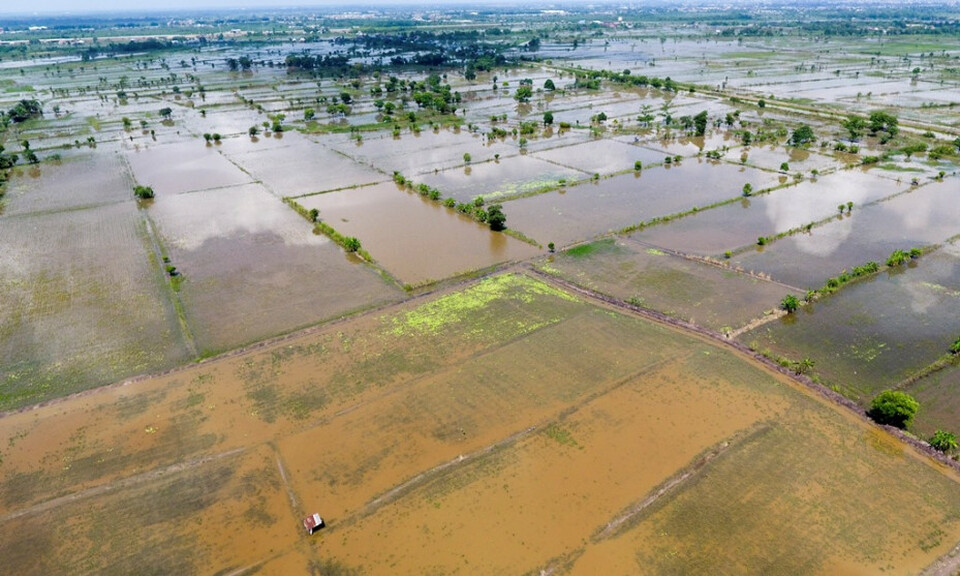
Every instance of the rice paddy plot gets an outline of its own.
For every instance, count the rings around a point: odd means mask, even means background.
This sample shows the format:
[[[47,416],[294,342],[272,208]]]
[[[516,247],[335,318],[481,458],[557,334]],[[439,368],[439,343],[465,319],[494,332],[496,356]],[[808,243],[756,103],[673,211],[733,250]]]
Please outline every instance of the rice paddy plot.
[[[296,329],[395,298],[399,293],[372,270],[351,258],[325,237],[313,234],[308,223],[258,184],[172,196],[158,197],[150,212],[169,252],[170,264],[176,267],[177,281],[185,307],[187,321],[202,352],[220,351]]]
[[[741,153],[748,153],[746,164],[768,170],[780,170],[785,162],[788,166],[783,172],[792,175],[799,173],[809,176],[812,171],[822,172],[832,169],[841,168],[844,164],[833,157],[792,146],[770,145],[772,146],[752,146],[739,149],[727,155],[727,159],[733,160]]]
[[[439,203],[389,183],[301,198],[300,203],[307,209],[318,209],[321,219],[344,236],[355,236],[377,262],[406,284],[414,285],[434,281],[508,261],[523,259],[538,253],[537,248],[489,228]]]
[[[469,154],[473,163],[480,163],[493,159],[496,153],[505,156],[517,152],[513,148],[499,141],[488,141],[483,136],[472,134],[465,130],[456,131],[442,130],[435,132],[426,130],[418,134],[404,133],[398,137],[386,136],[379,138],[366,138],[359,144],[353,141],[335,144],[335,148],[341,152],[364,163],[376,167],[387,175],[397,171],[408,177],[412,177],[439,169],[461,166],[465,163],[464,155]]]
[[[259,181],[278,197],[292,197],[342,188],[359,186],[384,181],[389,177],[347,157],[293,133],[284,135],[282,143],[265,149],[240,153],[225,152],[232,160]]]
[[[54,212],[133,200],[132,184],[117,154],[109,149],[101,148],[93,152],[85,151],[66,154],[61,163],[48,163],[13,172],[15,176],[4,188],[5,207],[2,214],[7,217],[38,212]]]
[[[775,308],[785,291],[782,286],[747,275],[674,256],[625,239],[616,238],[603,240],[571,248],[537,264],[539,269],[567,280],[613,297],[718,331],[734,331]]]
[[[0,522],[0,551],[7,567],[23,574],[63,570],[73,573],[127,574],[154,571],[166,573],[191,574],[236,570],[267,559],[279,540],[294,541],[299,535],[297,515],[290,505],[273,453],[265,446],[245,453],[229,453],[212,456],[167,472],[136,474],[103,490],[91,489],[50,507],[39,506],[35,512]]]
[[[178,193],[245,184],[251,181],[250,177],[221,155],[215,146],[207,146],[202,139],[191,141],[157,145],[126,152],[126,158],[131,168],[134,178],[138,184],[152,187],[158,195]]]
[[[960,366],[954,365],[923,378],[903,390],[918,400],[921,406],[912,426],[912,430],[924,439],[929,439],[932,434],[941,429],[955,434],[960,428],[960,399],[956,392],[960,387]]]
[[[139,373],[163,369],[187,359],[187,353],[156,262],[151,263],[144,225],[132,201],[65,213],[4,218],[0,231],[0,242],[5,247],[0,256],[0,289],[5,304],[0,308],[0,373],[0,410],[6,410],[92,388]]]
[[[630,170],[634,170],[635,162],[639,161],[643,167],[652,163],[660,164],[665,159],[661,152],[611,139],[602,139],[574,145],[551,149],[534,153],[535,157],[592,174],[597,173],[603,175]]]
[[[759,237],[769,237],[838,215],[838,205],[854,202],[854,210],[859,210],[863,205],[908,190],[906,185],[875,177],[857,170],[833,173],[815,180],[804,180],[798,184],[688,216],[679,220],[633,232],[632,237],[663,247],[686,253],[708,256],[722,256],[725,251],[755,244]]]
[[[957,339],[960,322],[960,309],[956,287],[960,285],[960,262],[955,245],[950,248],[925,256],[908,267],[904,266],[847,286],[839,292],[778,321],[742,335],[739,339],[757,349],[766,349],[794,360],[809,358],[816,363],[814,370],[826,384],[836,387],[846,395],[866,406],[878,392],[891,387],[948,353],[949,346]]]
[[[680,164],[669,167],[659,167],[590,182],[548,193],[506,202],[504,206],[509,226],[543,243],[550,242],[563,245],[591,238],[596,235],[612,232],[656,218],[682,212],[739,196],[744,182],[753,182],[754,189],[769,184],[776,176],[753,169],[712,161],[689,159]]]
[[[810,399],[794,396],[793,403],[776,420],[731,444],[676,492],[657,501],[632,518],[617,535],[587,543],[573,563],[570,573],[692,574],[705,572],[736,574],[917,574],[952,547],[960,534],[957,518],[960,502],[956,479],[916,457],[890,436]]]
[[[471,165],[470,170],[456,169],[423,175],[416,180],[438,189],[446,197],[450,197],[462,202],[468,202],[479,196],[491,202],[501,198],[540,191],[554,187],[562,180],[568,182],[584,179],[589,175],[581,171],[563,167],[529,156],[517,156],[481,164]]]
[[[784,283],[806,289],[819,288],[831,277],[872,260],[882,262],[896,249],[907,249],[941,242],[954,236],[959,232],[960,210],[956,192],[946,183],[933,183],[876,204],[853,209],[852,213],[825,225],[814,228],[810,234],[800,234],[781,239],[772,244],[735,256],[731,262],[745,269],[763,272]]]

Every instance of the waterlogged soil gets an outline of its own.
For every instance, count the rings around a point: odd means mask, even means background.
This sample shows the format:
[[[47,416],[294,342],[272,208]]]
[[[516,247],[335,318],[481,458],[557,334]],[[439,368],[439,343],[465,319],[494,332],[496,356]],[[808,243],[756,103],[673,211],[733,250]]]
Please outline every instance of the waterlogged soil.
[[[960,366],[954,365],[920,380],[903,389],[920,402],[922,407],[915,418],[912,428],[917,434],[924,438],[929,438],[938,430],[944,430],[951,431],[960,429],[960,399],[956,393],[960,383]]]
[[[4,187],[4,197],[5,207],[2,213],[4,217],[41,212],[53,212],[71,210],[132,200],[132,182],[123,167],[120,157],[106,145],[94,152],[86,151],[65,154],[60,163],[46,163],[37,166],[18,168],[11,179]]]
[[[599,241],[562,252],[537,264],[539,269],[577,284],[622,300],[719,331],[735,330],[775,309],[784,292],[780,285],[716,266],[684,259],[628,239],[619,238]]]
[[[216,146],[206,144],[201,137],[194,141],[178,142],[170,144],[159,144],[126,151],[125,157],[138,184],[152,187],[157,195],[172,194],[237,185],[251,182],[251,178],[219,153]]]
[[[919,573],[932,559],[950,549],[960,533],[953,517],[960,506],[955,480],[917,459],[895,439],[875,429],[869,429],[846,414],[825,410],[804,398],[794,403],[777,421],[751,435],[716,458],[681,491],[660,506],[652,506],[635,528],[616,538],[589,543],[569,572],[577,574],[606,573],[656,574],[713,572],[763,574],[846,574]],[[899,501],[896,508],[889,507],[890,498]]]
[[[391,182],[372,186],[300,198],[299,202],[307,209],[318,209],[322,220],[342,235],[356,237],[375,260],[403,283],[416,285],[505,262],[528,258],[540,252],[538,248],[499,232],[493,232],[488,227],[436,202],[400,187]]]
[[[364,185],[384,181],[388,176],[369,167],[361,165],[347,157],[313,142],[295,133],[283,135],[282,144],[260,149],[248,146],[236,146],[228,142],[223,147],[224,154],[278,197],[290,197],[322,192],[335,189]],[[238,148],[246,151],[237,153]]]
[[[642,166],[661,163],[664,159],[663,153],[639,146],[610,139],[603,139],[581,144],[537,152],[535,156],[544,160],[583,171],[590,174],[598,173],[602,175],[634,170],[636,161],[640,161]]]
[[[886,201],[859,208],[855,206],[851,214],[838,217],[831,223],[814,228],[809,234],[800,234],[781,239],[772,244],[735,256],[732,261],[744,269],[769,273],[775,280],[806,289],[819,288],[831,277],[871,260],[883,263],[894,249],[908,249],[942,242],[960,233],[960,204],[957,193],[949,181],[933,182]]]
[[[528,155],[503,158],[498,161],[473,164],[432,174],[425,174],[415,179],[417,183],[424,183],[439,190],[444,197],[451,197],[458,201],[470,201],[479,196],[483,197],[489,202],[514,195],[534,192],[556,186],[560,181],[571,182],[587,178],[589,174],[569,168],[562,167]]]
[[[175,266],[187,322],[201,353],[224,350],[316,323],[351,311],[399,298],[400,292],[369,267],[350,256],[324,236],[313,233],[310,224],[260,185],[247,185],[157,198],[149,210],[166,247],[171,266]]]
[[[232,572],[247,569],[335,572],[487,573],[572,569],[574,573],[596,573],[595,562],[633,572],[718,549],[714,566],[752,567],[788,535],[795,544],[790,568],[848,561],[914,572],[940,555],[959,538],[960,489],[954,479],[911,454],[891,437],[839,412],[722,349],[672,330],[600,308],[524,275],[504,275],[353,319],[267,347],[1,418],[0,517],[0,553],[15,574],[65,567],[72,572],[130,573],[145,565],[180,574]],[[323,514],[328,527],[314,536],[304,536],[298,520],[313,511]],[[678,557],[660,553],[667,542],[686,552]],[[797,437],[816,450],[798,450]],[[861,521],[837,530],[850,517]]]
[[[0,291],[3,295],[0,311],[0,387],[0,410],[31,404],[116,381],[141,372],[165,368],[187,359],[187,351],[156,260],[152,260],[145,226],[133,200],[93,209],[3,218],[0,230]]]
[[[653,168],[564,188],[557,191],[507,202],[504,206],[509,226],[543,243],[550,242],[563,245],[591,238],[596,235],[615,231],[660,217],[683,212],[739,196],[743,183],[752,182],[755,189],[774,184],[776,175],[749,168],[719,162],[688,158],[679,165]]]
[[[419,133],[404,132],[399,136],[386,135],[379,137],[366,137],[360,142],[347,140],[333,144],[335,149],[345,155],[365,164],[375,167],[388,176],[395,171],[409,177],[464,165],[464,154],[469,154],[472,162],[479,163],[492,160],[495,154],[505,156],[517,154],[515,148],[497,140],[489,140],[479,134],[472,134],[465,129],[448,130],[423,130]]]
[[[633,234],[635,238],[660,246],[691,254],[721,256],[724,252],[755,244],[759,237],[769,237],[828,219],[839,214],[838,205],[854,201],[854,210],[858,210],[865,205],[907,190],[909,185],[875,177],[857,170],[834,173],[814,180],[804,180],[797,184],[692,215],[676,221],[648,228]]]
[[[957,288],[960,284],[960,261],[956,245],[950,245],[918,260],[848,286],[839,292],[778,321],[741,336],[742,341],[757,349],[767,349],[795,360],[809,358],[816,363],[814,370],[823,381],[866,406],[875,394],[894,385],[945,355],[956,338],[960,317]],[[944,421],[937,423],[945,428],[957,420],[943,412]],[[929,415],[926,426],[931,426],[933,417]]]

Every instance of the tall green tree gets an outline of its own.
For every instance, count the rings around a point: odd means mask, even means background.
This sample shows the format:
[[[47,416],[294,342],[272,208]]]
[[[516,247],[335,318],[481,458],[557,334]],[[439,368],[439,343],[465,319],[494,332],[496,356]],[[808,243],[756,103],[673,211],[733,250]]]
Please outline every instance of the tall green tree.
[[[492,230],[499,231],[506,228],[506,217],[502,209],[502,204],[492,204],[487,209],[487,222]]]

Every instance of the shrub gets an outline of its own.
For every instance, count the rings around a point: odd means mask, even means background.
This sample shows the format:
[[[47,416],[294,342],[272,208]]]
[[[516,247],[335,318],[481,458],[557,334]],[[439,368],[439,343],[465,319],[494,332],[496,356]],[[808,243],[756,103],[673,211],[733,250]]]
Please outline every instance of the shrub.
[[[355,237],[346,237],[343,242],[343,247],[349,252],[356,252],[361,249],[361,244],[359,240]]]
[[[930,439],[929,442],[932,447],[944,453],[956,449],[958,445],[956,436],[952,433],[938,429]]]
[[[905,429],[910,425],[919,408],[919,403],[910,395],[900,391],[888,390],[877,395],[873,400],[868,415],[878,423]]]
[[[780,307],[788,313],[793,313],[798,309],[799,305],[799,300],[794,294],[789,294],[781,300]]]

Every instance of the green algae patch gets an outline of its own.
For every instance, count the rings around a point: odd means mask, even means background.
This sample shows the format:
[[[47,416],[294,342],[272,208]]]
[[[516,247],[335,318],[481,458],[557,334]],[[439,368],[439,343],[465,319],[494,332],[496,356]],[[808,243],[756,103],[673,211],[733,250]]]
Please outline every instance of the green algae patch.
[[[497,314],[492,308],[505,306],[515,308],[519,305],[530,306],[543,299],[558,300],[564,302],[580,302],[576,297],[528,276],[517,274],[507,274],[486,279],[466,289],[443,297],[389,319],[390,325],[389,333],[398,336],[413,334],[417,335],[438,334],[455,325],[463,326],[470,334],[483,335],[491,324],[506,324],[515,335],[527,333],[540,327],[560,321],[566,315],[554,313],[543,315],[534,313],[529,315],[509,314],[510,318],[504,318],[504,314]],[[507,322],[497,322],[500,318]]]

